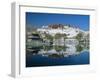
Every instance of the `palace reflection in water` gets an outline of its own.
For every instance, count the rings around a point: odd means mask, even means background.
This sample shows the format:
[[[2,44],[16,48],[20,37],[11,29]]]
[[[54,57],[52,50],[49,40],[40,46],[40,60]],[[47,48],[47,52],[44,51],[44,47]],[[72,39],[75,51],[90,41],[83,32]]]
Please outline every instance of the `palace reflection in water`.
[[[33,40],[29,43],[27,44],[30,44],[25,47],[27,47],[26,54],[26,67],[42,66],[49,66],[64,65],[70,65],[85,64],[89,64],[89,41],[87,40],[79,41],[76,39],[68,39],[64,40],[56,40],[52,42],[46,43],[45,41],[44,44],[42,40],[35,41],[37,40]],[[35,45],[32,45],[33,44]]]

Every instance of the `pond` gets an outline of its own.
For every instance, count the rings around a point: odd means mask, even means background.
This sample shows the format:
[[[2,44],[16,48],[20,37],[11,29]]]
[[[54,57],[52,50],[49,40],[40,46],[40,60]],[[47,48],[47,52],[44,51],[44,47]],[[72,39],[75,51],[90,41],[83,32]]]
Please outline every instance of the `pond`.
[[[90,53],[89,55],[89,45],[86,45],[89,43],[85,42],[77,42],[76,44],[75,40],[70,41],[66,40],[68,41],[63,45],[47,45],[43,44],[45,45],[33,46],[29,47],[29,45],[26,51],[26,67],[34,67],[49,66],[55,66],[70,65],[77,65],[88,64],[90,63],[89,59],[90,61],[89,57]]]

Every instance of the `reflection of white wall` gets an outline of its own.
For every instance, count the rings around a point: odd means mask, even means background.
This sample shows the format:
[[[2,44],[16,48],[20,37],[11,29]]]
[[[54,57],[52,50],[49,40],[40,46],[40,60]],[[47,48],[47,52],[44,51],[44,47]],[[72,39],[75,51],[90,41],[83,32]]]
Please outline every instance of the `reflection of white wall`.
[[[75,45],[68,45],[68,49],[67,47],[65,51],[60,51],[58,52],[54,49],[46,51],[45,52],[42,48],[41,52],[40,50],[38,54],[40,54],[44,56],[48,56],[54,54],[58,54],[58,55],[62,54],[66,57],[70,55],[75,55],[79,53],[79,52],[76,51],[76,49]]]
[[[53,41],[53,45],[55,45],[64,46],[65,42],[64,43],[64,38],[59,38],[61,39],[56,39]]]
[[[67,47],[66,50],[67,55],[73,55],[77,53],[76,50],[76,49],[75,45],[67,45],[68,49]]]
[[[76,44],[70,44],[72,45],[68,44],[67,43],[67,47],[65,51],[61,50],[62,51],[56,51],[54,48],[50,50],[46,51],[43,49],[40,50],[39,53],[40,54],[44,56],[46,55],[46,56],[54,54],[58,54],[58,55],[62,54],[66,57],[70,55],[75,55],[80,53],[78,51],[77,53]]]
[[[65,39],[65,44],[73,44],[78,45],[79,43],[80,42],[76,39]]]

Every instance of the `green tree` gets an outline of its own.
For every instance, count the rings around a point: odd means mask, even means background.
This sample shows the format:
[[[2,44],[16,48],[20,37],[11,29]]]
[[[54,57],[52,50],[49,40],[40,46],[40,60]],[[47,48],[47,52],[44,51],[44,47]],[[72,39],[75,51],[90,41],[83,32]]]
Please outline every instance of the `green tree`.
[[[83,32],[82,34],[81,32],[77,34],[76,38],[77,40],[81,40],[83,36]]]
[[[57,34],[56,33],[54,37],[55,39],[59,39],[63,36],[59,33],[58,33]]]
[[[83,49],[84,48],[80,45],[77,45],[76,48],[77,52],[81,52]]]
[[[49,34],[45,34],[45,39],[52,41],[53,41],[53,36]]]

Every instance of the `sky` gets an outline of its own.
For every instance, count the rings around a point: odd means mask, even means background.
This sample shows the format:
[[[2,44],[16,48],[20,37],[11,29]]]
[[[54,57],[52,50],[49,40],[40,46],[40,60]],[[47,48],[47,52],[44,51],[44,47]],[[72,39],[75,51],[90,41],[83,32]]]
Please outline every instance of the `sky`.
[[[63,14],[49,13],[40,13],[26,12],[26,25],[30,25],[34,27],[35,26],[38,28],[42,27],[44,24],[46,26],[52,24],[63,24],[64,25],[69,24],[73,26],[75,26],[83,30],[88,31],[89,29],[89,17],[90,19],[89,15],[84,15],[76,14],[78,15],[74,14]]]

